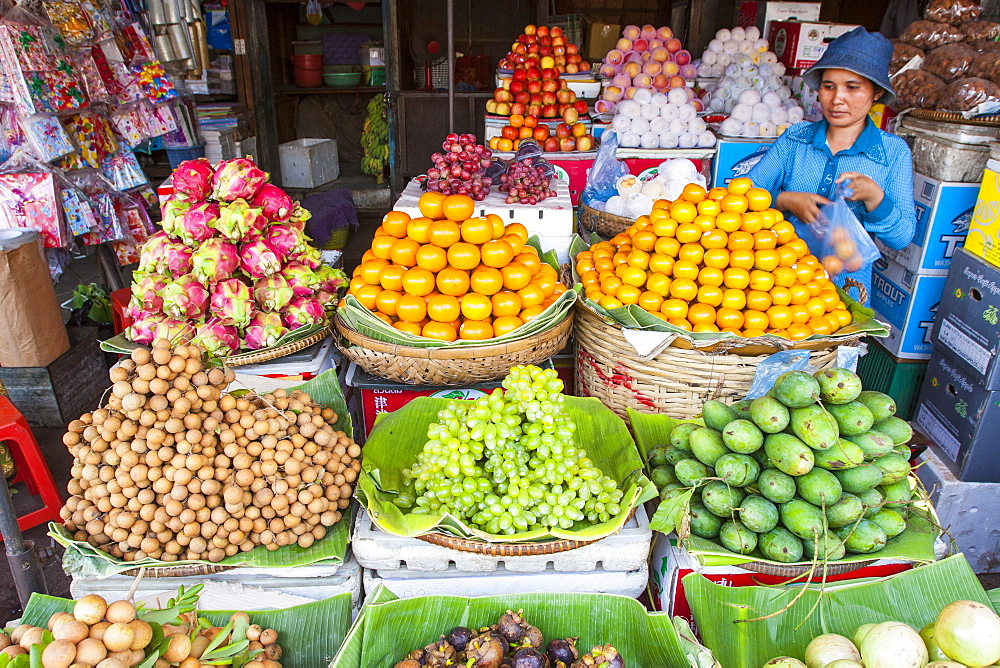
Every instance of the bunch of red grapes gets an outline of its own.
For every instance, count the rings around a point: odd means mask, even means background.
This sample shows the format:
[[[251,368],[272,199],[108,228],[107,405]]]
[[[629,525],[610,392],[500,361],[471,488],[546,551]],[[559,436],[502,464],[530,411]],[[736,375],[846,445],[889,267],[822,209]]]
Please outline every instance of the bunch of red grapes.
[[[486,198],[492,184],[492,179],[484,176],[484,172],[491,162],[492,151],[477,142],[475,134],[448,134],[442,145],[443,152],[432,154],[433,167],[427,171],[427,189],[447,195],[457,194],[470,196],[478,202]]]
[[[533,205],[545,199],[556,196],[556,192],[548,187],[552,178],[547,168],[534,162],[531,157],[512,163],[508,169],[500,178],[500,191],[509,194],[505,200],[507,204],[519,203]]]

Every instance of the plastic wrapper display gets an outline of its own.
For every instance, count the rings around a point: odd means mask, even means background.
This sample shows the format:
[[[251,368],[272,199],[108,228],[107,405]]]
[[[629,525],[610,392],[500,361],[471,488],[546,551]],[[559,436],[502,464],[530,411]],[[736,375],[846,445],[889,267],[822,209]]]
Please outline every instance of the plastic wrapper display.
[[[21,126],[28,140],[34,155],[43,162],[51,162],[76,151],[75,147],[63,127],[58,117],[50,115],[37,115],[21,119]]]
[[[847,205],[845,198],[853,194],[849,179],[835,188],[833,201],[820,208],[817,219],[812,227],[823,239],[820,250],[820,262],[832,277],[841,273],[857,271],[879,259],[881,254],[868,232]]]
[[[893,106],[900,110],[912,108],[929,109],[935,108],[938,99],[945,89],[947,85],[941,78],[921,70],[908,70],[897,75],[892,79],[897,98]]]
[[[903,33],[900,39],[904,42],[923,49],[930,49],[954,42],[960,42],[965,40],[965,34],[950,24],[926,20],[919,20],[910,24]]]
[[[46,166],[18,154],[8,162],[0,176],[0,228],[34,228],[39,230],[46,248],[57,248],[69,246],[70,238],[62,222],[61,207],[57,197],[54,173]]]
[[[978,20],[964,23],[958,26],[961,31],[965,34],[967,42],[972,43],[995,40],[1000,34],[1000,23],[996,23],[991,21]]]
[[[895,41],[893,55],[890,63],[889,70],[890,76],[895,75],[898,71],[915,57],[924,55],[924,51],[918,47],[899,41]]]
[[[89,16],[80,2],[73,0],[46,0],[43,4],[47,16],[66,44],[72,47],[80,46],[89,43],[94,37],[94,28]]]
[[[982,10],[977,0],[931,0],[926,9],[924,15],[926,20],[951,24],[957,26],[966,22],[978,20]]]
[[[942,92],[937,101],[937,106],[945,110],[962,112],[973,110],[980,105],[988,103],[1000,103],[1000,85],[986,79],[974,77],[957,80],[948,85]]]
[[[989,80],[995,83],[1000,83],[1000,51],[994,52],[980,53],[973,62],[967,73],[969,77],[976,77]]]
[[[939,77],[947,83],[964,77],[979,53],[966,43],[953,43],[939,47],[928,52],[920,68]]]
[[[616,158],[616,154],[619,143],[618,135],[613,131],[605,131],[601,137],[601,144],[588,175],[587,184],[581,199],[587,206],[592,206],[594,202],[605,202],[610,198],[618,194],[616,186],[619,179],[629,173],[628,166]]]

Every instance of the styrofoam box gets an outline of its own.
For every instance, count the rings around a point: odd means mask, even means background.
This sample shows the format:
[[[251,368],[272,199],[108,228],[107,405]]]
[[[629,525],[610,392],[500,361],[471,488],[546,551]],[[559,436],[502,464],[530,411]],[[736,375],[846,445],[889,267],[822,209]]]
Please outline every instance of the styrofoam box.
[[[960,482],[933,445],[921,455],[922,464],[916,468],[916,474],[930,493],[940,524],[956,542],[959,550],[964,553],[976,573],[1000,573],[1000,527],[995,520],[1000,510],[1000,483]]]
[[[476,203],[475,215],[484,216],[491,213],[500,216],[505,224],[522,223],[531,235],[542,237],[569,237],[573,236],[574,216],[568,181],[560,180],[553,180],[550,185],[556,191],[556,197],[549,198],[535,205],[507,204],[503,201],[507,197],[494,188],[485,199]],[[418,204],[420,196],[423,192],[419,177],[410,181],[393,206],[394,210],[406,212],[412,218],[421,216]]]
[[[357,515],[352,538],[352,548],[358,562],[365,568],[375,570],[387,577],[394,571],[442,573],[452,569],[462,572],[495,572],[503,570],[509,572],[540,573],[550,568],[558,572],[629,572],[638,570],[646,564],[652,536],[645,508],[639,506],[634,517],[629,520],[620,531],[604,539],[576,549],[548,555],[503,557],[476,554],[433,545],[417,539],[398,536],[380,530],[363,508]]]
[[[324,599],[348,592],[352,594],[352,607],[359,608],[361,604],[362,569],[350,552],[345,563],[338,565],[317,564],[292,568],[238,568],[216,574],[190,577],[142,578],[136,590],[136,598],[153,601],[158,598],[163,604],[176,593],[178,586],[206,585],[199,606],[205,609],[246,609],[285,608]],[[102,579],[73,578],[69,588],[74,599],[89,593],[98,594],[110,601],[124,599],[135,582],[135,577],[117,575]]]
[[[390,571],[377,571],[364,568],[363,583],[366,591],[373,591],[379,584],[383,584],[400,598],[436,595],[454,595],[466,597],[488,596],[517,593],[604,593],[636,598],[646,590],[648,578],[648,565],[644,562],[638,570],[624,572],[603,571],[577,572],[563,572],[548,568],[544,572],[532,573],[514,572],[502,569],[489,573],[468,573],[459,571],[453,566],[444,572],[420,572],[401,569]]]
[[[337,141],[333,139],[323,138],[305,138],[291,141],[279,145],[280,164],[283,188],[313,188],[337,179],[340,172]]]

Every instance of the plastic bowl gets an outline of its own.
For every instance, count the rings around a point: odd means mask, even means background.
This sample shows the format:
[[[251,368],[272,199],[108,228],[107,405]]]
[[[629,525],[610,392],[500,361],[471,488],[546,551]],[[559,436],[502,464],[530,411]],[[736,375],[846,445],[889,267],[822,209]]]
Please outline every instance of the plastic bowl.
[[[334,87],[349,87],[358,85],[362,77],[362,72],[323,72],[323,78],[324,82],[327,86]]]

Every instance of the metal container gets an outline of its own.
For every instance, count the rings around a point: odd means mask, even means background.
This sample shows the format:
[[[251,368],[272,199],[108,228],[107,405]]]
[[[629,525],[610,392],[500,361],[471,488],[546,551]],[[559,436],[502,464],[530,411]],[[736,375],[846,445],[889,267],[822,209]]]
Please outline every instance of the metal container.
[[[942,181],[961,182],[976,182],[980,180],[990,154],[990,143],[995,142],[999,128],[993,127],[939,122],[905,117],[896,132],[908,140],[913,154],[914,171]]]

